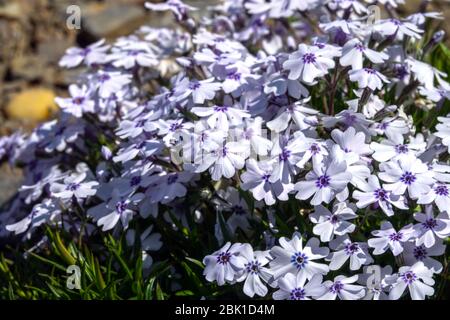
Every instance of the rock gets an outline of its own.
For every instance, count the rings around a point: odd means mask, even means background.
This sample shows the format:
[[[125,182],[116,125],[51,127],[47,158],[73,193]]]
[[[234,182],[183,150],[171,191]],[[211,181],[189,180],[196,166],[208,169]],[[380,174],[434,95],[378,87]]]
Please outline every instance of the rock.
[[[22,92],[13,97],[6,107],[6,113],[8,117],[12,119],[29,120],[39,122],[48,119],[53,113],[57,112],[58,108],[54,101],[55,95],[53,91],[43,88],[36,88],[32,89],[29,89]]]
[[[21,19],[22,15],[22,8],[20,4],[16,2],[12,2],[5,5],[0,6],[0,17],[4,18],[13,19]]]
[[[81,11],[82,17],[82,31],[86,32],[98,38],[113,38],[129,34],[141,26],[146,19],[146,15],[144,7],[126,4],[90,4],[83,7]]]
[[[21,78],[29,81],[33,81],[37,80],[42,79],[46,67],[42,60],[38,56],[26,55],[24,56],[18,56],[13,58],[11,65],[11,70],[13,77],[17,78]]]
[[[57,40],[48,40],[44,42],[39,43],[38,48],[38,56],[41,61],[50,64],[57,65],[60,59],[64,54],[67,48],[73,46],[73,42],[67,40],[59,39]]]

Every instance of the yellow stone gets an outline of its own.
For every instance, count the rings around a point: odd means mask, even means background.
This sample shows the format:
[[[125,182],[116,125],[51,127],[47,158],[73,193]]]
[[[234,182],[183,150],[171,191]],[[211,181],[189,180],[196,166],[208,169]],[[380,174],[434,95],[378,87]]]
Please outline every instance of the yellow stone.
[[[58,110],[58,108],[54,101],[55,95],[51,90],[43,88],[38,88],[34,89],[28,89],[14,96],[6,107],[6,112],[9,118],[14,119],[21,120],[42,121],[47,119]]]

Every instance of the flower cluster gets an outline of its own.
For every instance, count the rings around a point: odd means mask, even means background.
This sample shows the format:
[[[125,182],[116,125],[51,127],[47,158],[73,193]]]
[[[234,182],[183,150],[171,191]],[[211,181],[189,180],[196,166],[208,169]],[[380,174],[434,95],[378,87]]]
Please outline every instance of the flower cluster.
[[[87,47],[69,49],[59,65],[69,68],[83,66],[87,71],[69,89],[70,97],[55,99],[62,110],[58,119],[43,124],[28,136],[18,134],[0,139],[0,159],[24,167],[25,181],[6,211],[0,214],[0,237],[10,237],[12,232],[26,240],[35,237],[42,223],[90,236],[106,231],[126,232],[129,244],[142,243],[143,259],[149,269],[154,259],[148,254],[162,249],[165,229],[156,221],[165,221],[175,231],[190,230],[192,223],[201,225],[210,242],[213,236],[217,251],[203,259],[205,279],[221,285],[244,282],[243,292],[250,297],[267,295],[271,286],[273,299],[398,299],[407,291],[413,300],[435,295],[433,275],[443,271],[442,261],[450,231],[450,166],[447,161],[450,150],[450,117],[439,113],[450,97],[450,87],[445,73],[433,67],[427,60],[444,35],[424,28],[442,17],[437,13],[420,12],[401,19],[395,9],[403,0],[371,1],[386,8],[389,18],[372,21],[367,1],[270,0],[229,0],[210,9],[210,15],[198,21],[191,16],[197,10],[179,0],[170,0],[161,4],[146,3],[148,10],[172,11],[179,27],[174,29],[142,27],[137,33],[108,44],[102,40]],[[374,283],[366,271],[376,267],[381,271]],[[414,115],[418,107],[425,110],[419,122]],[[438,113],[439,125],[430,126]]]

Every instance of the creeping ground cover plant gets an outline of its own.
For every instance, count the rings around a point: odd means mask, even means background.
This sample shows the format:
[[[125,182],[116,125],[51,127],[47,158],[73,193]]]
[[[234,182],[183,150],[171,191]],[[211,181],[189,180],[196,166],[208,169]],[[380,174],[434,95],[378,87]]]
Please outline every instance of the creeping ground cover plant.
[[[416,300],[448,298],[448,244],[450,233],[450,86],[446,72],[450,72],[450,51],[443,43],[442,14],[427,11],[427,0],[409,16],[403,12],[408,0],[227,0],[208,8],[208,14],[197,15],[198,9],[179,0],[169,0],[163,3],[145,3],[148,10],[173,12],[174,28],[141,27],[136,33],[110,42],[102,40],[83,48],[69,48],[59,62],[62,68],[78,68],[82,71],[78,81],[70,86],[66,97],[55,98],[61,110],[57,119],[42,124],[30,134],[17,133],[0,138],[0,160],[23,169],[24,180],[16,195],[0,209],[1,254],[0,258],[1,298],[46,298],[163,299],[179,296],[201,299],[242,298],[303,300],[412,299]],[[74,265],[82,269],[80,288],[66,287],[67,267]]]

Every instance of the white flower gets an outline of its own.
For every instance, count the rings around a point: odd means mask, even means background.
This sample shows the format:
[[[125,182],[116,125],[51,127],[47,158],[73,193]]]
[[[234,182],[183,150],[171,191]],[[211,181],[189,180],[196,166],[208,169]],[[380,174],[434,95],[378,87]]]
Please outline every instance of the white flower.
[[[377,177],[372,174],[368,179],[367,184],[358,186],[363,191],[356,190],[353,192],[353,196],[357,201],[356,206],[359,208],[364,208],[371,204],[375,204],[380,207],[387,216],[391,216],[394,215],[393,206],[403,210],[409,209],[405,204],[405,198],[401,195],[395,195],[390,191],[388,191],[382,188]]]
[[[304,273],[292,274],[294,273],[287,273],[284,277],[279,279],[278,282],[279,290],[273,293],[273,300],[311,300],[311,298],[319,296],[323,294],[326,289],[322,283],[322,275],[318,274],[315,275],[307,282],[308,279]]]
[[[368,240],[368,245],[376,250],[372,251],[374,255],[379,255],[384,253],[389,249],[391,250],[394,256],[397,256],[404,251],[403,244],[413,237],[415,233],[413,228],[411,224],[405,226],[397,232],[389,221],[383,221],[381,225],[381,230],[377,230],[370,232],[378,238],[372,238]]]
[[[389,36],[396,35],[399,39],[403,39],[404,35],[418,39],[422,38],[420,34],[424,32],[413,24],[409,22],[405,21],[401,21],[397,19],[393,19],[380,20],[374,25],[373,29],[378,32],[385,36]]]
[[[353,232],[355,228],[355,225],[347,221],[356,218],[357,216],[351,206],[345,202],[336,202],[333,208],[333,214],[325,207],[321,205],[315,207],[315,211],[309,215],[311,221],[316,224],[313,229],[313,233],[320,236],[320,240],[323,242],[327,242],[333,239],[335,235],[342,235]]]
[[[273,131],[277,132],[281,132],[285,130],[293,119],[296,125],[302,130],[308,129],[312,124],[317,122],[317,119],[315,115],[317,115],[318,111],[310,108],[305,104],[311,99],[307,98],[302,100],[281,108],[278,112],[276,117],[272,120],[267,123],[267,127]]]
[[[246,164],[246,171],[241,176],[242,183],[240,187],[244,190],[250,190],[257,201],[263,200],[268,205],[272,205],[276,203],[276,199],[287,201],[289,198],[288,194],[293,190],[293,184],[282,184],[279,180],[273,183],[269,181],[273,168],[271,164],[267,162],[258,162],[254,159],[249,159]]]
[[[289,239],[282,237],[278,240],[281,246],[274,246],[270,251],[270,253],[274,259],[270,263],[270,268],[275,280],[288,273],[292,273],[296,275],[300,273],[304,273],[307,279],[311,279],[316,274],[326,275],[329,270],[328,265],[315,262],[314,260],[325,258],[329,254],[329,249],[325,247],[319,247],[320,241],[316,238],[310,238],[304,247],[303,246],[301,234],[295,233],[290,241]]]
[[[223,285],[227,282],[231,283],[241,276],[246,264],[248,262],[246,258],[240,254],[245,246],[250,246],[247,244],[236,243],[232,245],[228,241],[221,249],[207,256],[202,260],[205,267],[203,274],[207,280],[211,282],[216,281],[219,286]]]
[[[340,129],[335,129],[331,132],[331,136],[333,139],[345,153],[345,159],[347,163],[351,164],[359,161],[361,156],[365,156],[371,154],[372,150],[370,149],[368,144],[365,143],[366,135],[362,132],[356,132],[355,128],[349,126],[343,133]]]
[[[373,262],[372,258],[369,254],[367,249],[368,247],[366,243],[362,242],[352,242],[347,235],[345,235],[336,238],[330,242],[330,248],[337,251],[330,253],[326,260],[330,262],[329,266],[330,270],[338,270],[345,264],[348,259],[350,259],[350,270],[359,270],[362,265],[367,265]]]
[[[416,199],[421,195],[430,191],[430,186],[434,183],[433,172],[429,170],[428,166],[419,159],[414,156],[405,156],[398,160],[394,160],[380,164],[380,168],[383,172],[379,172],[379,176],[383,181],[387,182],[384,186],[385,189],[396,195],[403,195],[408,189],[408,194],[412,199]]]
[[[314,165],[313,170],[306,175],[306,181],[300,181],[295,184],[294,189],[297,191],[296,198],[301,200],[305,200],[313,196],[311,200],[311,205],[318,205],[323,202],[328,203],[335,197],[335,195],[345,189],[352,177],[350,173],[346,171],[347,167],[345,161],[340,162],[332,161],[326,166],[324,165]]]
[[[93,113],[94,111],[95,102],[90,99],[90,92],[85,85],[79,87],[73,84],[68,87],[71,98],[61,98],[59,97],[55,98],[55,101],[60,107],[63,111],[73,115],[75,117],[80,118],[84,113],[88,112]]]
[[[340,62],[342,66],[352,66],[353,70],[363,69],[363,56],[367,57],[372,63],[378,64],[382,63],[390,57],[387,54],[370,49],[363,44],[357,39],[352,39],[345,44],[342,50],[342,57],[340,58]]]
[[[202,172],[209,169],[212,179],[216,181],[222,177],[229,178],[233,177],[237,169],[242,169],[245,163],[245,154],[248,153],[249,144],[244,144],[237,142],[229,142],[224,145],[220,145],[214,150],[210,151],[206,151],[206,154],[202,152],[196,157],[195,161],[196,167],[195,172]]]
[[[78,200],[81,200],[96,194],[96,188],[100,183],[93,181],[83,182],[86,178],[87,174],[85,173],[79,173],[77,174],[73,174],[64,178],[63,183],[59,183],[55,182],[50,185],[50,191],[54,197],[63,199],[64,200],[68,200],[74,198]]]
[[[317,299],[319,300],[335,300],[338,296],[340,300],[357,300],[363,298],[365,295],[365,289],[361,285],[352,284],[358,280],[358,275],[355,275],[351,277],[339,276],[335,277],[333,281],[327,280],[323,284],[326,288],[326,292]]]
[[[417,202],[419,204],[429,204],[434,202],[440,211],[449,211],[450,205],[450,185],[441,183],[435,183],[428,193],[421,194]]]
[[[265,266],[270,262],[271,258],[269,251],[253,251],[252,247],[248,245],[241,247],[240,255],[246,259],[247,261],[243,268],[245,268],[243,276],[236,281],[240,282],[245,280],[243,288],[244,293],[251,298],[252,298],[256,295],[263,297],[269,292],[265,284],[269,282],[271,275],[270,270]]]
[[[397,280],[394,284],[389,294],[389,298],[392,300],[396,300],[400,298],[404,292],[407,286],[412,300],[424,300],[428,296],[432,296],[434,293],[433,285],[435,283],[432,277],[434,272],[424,266],[423,262],[418,262],[411,266],[400,267]]]
[[[243,118],[247,118],[251,116],[244,110],[225,105],[221,106],[216,105],[212,107],[195,107],[191,109],[192,112],[201,117],[206,117],[208,125],[212,128],[216,128],[223,131],[228,132],[230,124],[233,125],[239,125],[243,123]]]
[[[319,48],[315,46],[308,46],[304,44],[300,44],[297,51],[289,55],[289,59],[284,62],[283,67],[291,72],[289,74],[289,79],[294,80],[299,79],[308,84],[312,84],[317,77],[321,77],[328,73],[328,69],[333,68],[335,64],[329,51],[323,51]]]
[[[438,239],[444,239],[450,235],[450,220],[448,214],[445,212],[440,213],[435,217],[431,206],[426,207],[426,213],[414,213],[414,219],[420,223],[414,226],[414,227],[418,234],[417,235],[416,244],[419,245],[424,244],[427,249],[433,246]]]
[[[388,161],[392,159],[398,159],[405,156],[415,156],[419,151],[424,151],[426,147],[426,143],[420,138],[415,140],[408,144],[404,144],[403,137],[398,141],[394,141],[390,139],[382,139],[381,143],[375,142],[370,143],[370,147],[374,152],[372,155],[373,159],[379,162],[384,162]]]
[[[422,244],[417,246],[414,241],[409,241],[405,243],[403,257],[406,265],[412,266],[417,262],[422,261],[426,267],[430,269],[435,273],[439,273],[442,271],[443,267],[440,261],[439,261],[430,257],[437,257],[441,256],[445,253],[446,247],[443,243],[443,241],[439,239],[431,248],[427,248]]]
[[[349,79],[354,82],[358,82],[358,88],[369,88],[374,92],[376,89],[381,90],[383,87],[383,83],[387,83],[391,82],[386,77],[376,70],[368,67],[360,69],[354,70],[349,71]]]

